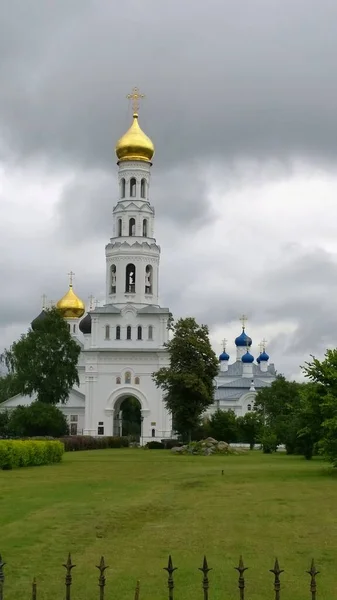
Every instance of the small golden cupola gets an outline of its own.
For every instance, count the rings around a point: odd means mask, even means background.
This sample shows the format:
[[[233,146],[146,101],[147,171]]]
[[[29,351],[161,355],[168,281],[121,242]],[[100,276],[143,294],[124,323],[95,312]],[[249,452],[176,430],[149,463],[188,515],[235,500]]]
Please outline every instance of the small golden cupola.
[[[143,132],[139,125],[138,118],[139,100],[145,96],[139,93],[138,88],[134,88],[131,94],[127,94],[127,98],[132,100],[133,114],[133,123],[129,129],[119,140],[116,145],[115,151],[119,162],[124,161],[138,161],[151,162],[155,151],[154,145],[150,138]]]
[[[73,288],[73,279],[74,273],[71,271],[69,274],[69,289],[67,293],[57,302],[56,306],[57,308],[65,319],[77,319],[83,316],[85,310],[85,306],[82,300],[74,293]]]

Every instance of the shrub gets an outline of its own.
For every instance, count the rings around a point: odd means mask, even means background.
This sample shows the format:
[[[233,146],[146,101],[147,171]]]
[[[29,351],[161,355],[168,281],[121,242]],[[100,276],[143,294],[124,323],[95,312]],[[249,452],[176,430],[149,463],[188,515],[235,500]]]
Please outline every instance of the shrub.
[[[79,451],[100,449],[128,447],[129,445],[129,439],[126,437],[109,436],[105,437],[79,436],[68,436],[60,439],[60,441],[64,444],[65,451]]]
[[[266,429],[260,439],[260,440],[263,452],[263,453],[268,454],[275,452],[276,452],[278,443],[277,442],[277,435],[270,430]]]
[[[44,465],[59,462],[61,461],[64,450],[64,445],[59,441],[25,440],[0,440],[0,469],[9,470],[14,468],[21,467]]]
[[[146,448],[151,449],[165,449],[165,447],[164,443],[157,441],[153,440],[155,441],[151,441],[146,444]]]
[[[162,439],[161,441],[165,448],[166,449],[171,449],[174,447],[179,447],[183,445],[183,443],[177,439]]]
[[[26,437],[41,436],[61,437],[68,433],[68,425],[65,415],[56,406],[36,401],[28,406],[19,406],[13,410],[9,417],[9,421],[7,428],[12,436]]]

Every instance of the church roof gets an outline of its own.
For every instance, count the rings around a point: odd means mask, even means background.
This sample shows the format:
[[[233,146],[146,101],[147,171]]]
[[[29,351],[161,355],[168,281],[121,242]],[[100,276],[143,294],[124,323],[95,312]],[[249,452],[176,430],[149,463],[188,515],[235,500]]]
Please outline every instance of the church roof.
[[[250,388],[252,384],[252,378],[253,380],[255,389],[269,387],[271,383],[263,381],[263,379],[258,378],[241,377],[231,382],[222,381],[217,377],[218,382],[217,389],[243,389]]]
[[[99,307],[97,307],[91,311],[91,313],[102,314],[120,314],[121,310],[112,304],[111,304],[103,306]]]
[[[143,308],[140,309],[136,312],[139,314],[165,314],[170,313],[170,312],[169,308],[166,308],[160,307],[156,305],[148,305]]]

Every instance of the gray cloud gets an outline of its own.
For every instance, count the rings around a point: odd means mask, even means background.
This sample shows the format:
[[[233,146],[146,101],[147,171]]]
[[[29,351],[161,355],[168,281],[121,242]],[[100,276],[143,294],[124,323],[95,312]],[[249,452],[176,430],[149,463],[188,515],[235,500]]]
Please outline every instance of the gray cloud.
[[[105,0],[101,2],[70,0],[66,4],[37,0],[29,11],[19,2],[6,0],[0,51],[1,57],[0,128],[5,139],[22,160],[43,154],[51,160],[100,168],[110,168],[115,140],[123,133],[130,120],[130,111],[123,99],[133,84],[139,84],[147,94],[141,123],[157,144],[157,166],[164,167],[199,158],[253,156],[286,158],[289,154],[336,158],[335,125],[337,113],[337,96],[335,56],[337,48],[336,24],[337,6],[332,0],[299,0],[280,4],[277,0],[255,0],[236,4],[213,0],[206,5],[187,0],[182,4],[176,0],[164,5],[152,0],[142,3],[130,0],[118,5]]]
[[[103,0],[69,0],[65,3],[37,0],[28,8],[19,0],[4,0],[0,28],[0,160],[11,171],[14,165],[24,170],[13,174],[13,180],[28,179],[30,167],[38,180],[39,162],[53,169],[49,177],[64,181],[50,216],[41,217],[41,205],[27,193],[27,203],[0,223],[0,276],[4,285],[0,300],[0,345],[8,345],[39,311],[42,292],[55,301],[67,290],[67,271],[76,271],[75,290],[85,301],[91,292],[103,300],[105,271],[104,247],[112,233],[112,209],[117,200],[115,142],[131,123],[131,109],[124,96],[136,84],[148,95],[141,108],[141,125],[156,144],[151,195],[157,213],[156,236],[162,248],[161,287],[163,302],[177,316],[191,314],[210,325],[215,342],[225,335],[232,340],[239,330],[238,314],[249,311],[249,328],[256,344],[267,330],[270,354],[281,371],[292,375],[310,352],[322,354],[328,345],[335,345],[336,257],[330,223],[312,215],[316,198],[298,210],[299,197],[288,201],[286,190],[281,201],[272,196],[260,202],[257,196],[269,182],[296,177],[293,156],[327,171],[336,167],[335,123],[337,118],[337,94],[335,56],[337,48],[337,4],[332,0],[284,0],[249,0],[239,3],[210,0],[207,5],[189,0],[182,3],[129,0],[118,4]],[[332,224],[337,216],[328,200],[317,198],[329,216]],[[4,218],[12,199],[1,197]],[[26,194],[24,185],[11,195]],[[31,219],[26,227],[21,212]],[[310,219],[316,222],[311,229],[305,226]],[[323,250],[326,238],[332,248]],[[313,239],[316,228],[322,239]],[[45,205],[51,201],[46,192]]]

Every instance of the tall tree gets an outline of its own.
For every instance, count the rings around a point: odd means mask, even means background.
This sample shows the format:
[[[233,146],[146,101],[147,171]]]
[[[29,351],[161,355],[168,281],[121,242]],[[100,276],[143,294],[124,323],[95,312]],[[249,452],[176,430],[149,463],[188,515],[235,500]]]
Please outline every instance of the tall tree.
[[[321,418],[321,424],[318,430],[320,439],[318,445],[321,453],[337,468],[337,349],[328,349],[324,356],[324,360],[320,361],[313,356],[311,361],[306,363],[302,368],[305,375],[308,379],[316,385],[316,391],[314,400],[317,425],[318,427],[318,419]],[[319,408],[316,407],[319,403]]]
[[[3,359],[10,373],[14,375],[18,392],[26,395],[37,394],[38,401],[48,404],[66,403],[72,385],[79,383],[77,369],[77,364],[80,351],[80,347],[76,341],[72,339],[68,325],[56,308],[47,309],[45,318],[34,322],[34,329],[31,329],[9,348],[4,351]]]
[[[214,379],[218,372],[218,360],[210,345],[208,327],[204,325],[198,325],[193,317],[177,320],[177,323],[170,326],[174,334],[172,339],[166,345],[170,359],[170,366],[161,368],[153,376],[156,386],[163,388],[166,407],[172,414],[175,429],[185,438],[190,439],[192,431],[198,427],[202,413],[213,403]]]

